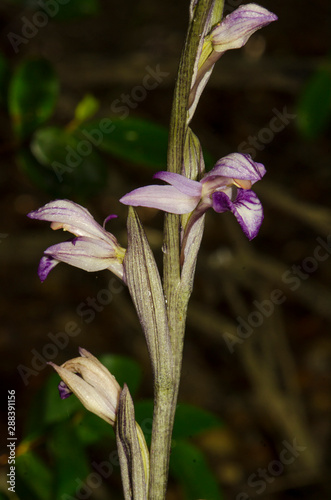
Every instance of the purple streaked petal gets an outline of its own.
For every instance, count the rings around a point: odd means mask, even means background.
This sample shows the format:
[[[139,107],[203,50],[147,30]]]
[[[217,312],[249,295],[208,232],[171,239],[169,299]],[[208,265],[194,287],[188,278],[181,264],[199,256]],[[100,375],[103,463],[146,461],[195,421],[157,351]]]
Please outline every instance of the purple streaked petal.
[[[238,189],[237,197],[233,203],[228,196],[224,192],[218,191],[212,195],[214,210],[219,213],[229,210],[235,215],[245,235],[251,240],[257,235],[263,220],[263,209],[260,201],[254,191]]]
[[[165,171],[161,171],[156,173],[153,177],[154,178],[162,180],[170,184],[177,189],[182,193],[189,196],[200,198],[201,194],[201,186],[200,182],[189,179],[182,175],[170,172]]]
[[[73,393],[65,383],[66,382],[61,381],[58,386],[58,389],[60,397],[62,400],[66,399],[72,395]]]
[[[212,170],[205,175],[201,182],[210,181],[213,176],[220,176],[228,178],[237,179],[250,180],[253,184],[262,178],[266,172],[264,165],[253,161],[249,154],[233,153],[220,159],[215,165]]]
[[[214,210],[218,213],[222,213],[228,211],[232,211],[233,205],[233,203],[230,198],[226,193],[222,191],[217,191],[219,192],[214,192],[212,196],[212,206]]]
[[[212,30],[211,34],[214,50],[218,52],[225,52],[226,50],[240,48],[248,41],[249,37],[259,29],[278,19],[276,15],[261,6],[252,3],[252,4],[243,5],[224,18],[222,22]]]
[[[46,279],[51,270],[58,264],[59,264],[59,260],[57,260],[50,256],[43,256],[40,261],[38,269],[38,275],[41,282],[44,282]]]
[[[198,204],[200,197],[194,197],[183,194],[179,190],[172,186],[160,186],[157,185],[153,186],[146,186],[132,191],[121,198],[120,202],[126,205],[147,207],[154,208],[176,214],[181,214],[190,213]]]
[[[106,231],[95,221],[93,217],[87,209],[69,200],[56,200],[49,203],[35,211],[30,212],[27,216],[33,219],[43,220],[51,222],[58,223],[60,227],[78,236],[92,236],[106,240],[109,239],[109,233]]]
[[[102,240],[96,240],[92,238],[84,237],[79,237],[72,240],[56,244],[46,249],[45,254],[46,256],[50,256],[57,261],[63,262],[90,272],[106,269],[110,266],[113,260],[117,258],[116,252],[107,243]]]

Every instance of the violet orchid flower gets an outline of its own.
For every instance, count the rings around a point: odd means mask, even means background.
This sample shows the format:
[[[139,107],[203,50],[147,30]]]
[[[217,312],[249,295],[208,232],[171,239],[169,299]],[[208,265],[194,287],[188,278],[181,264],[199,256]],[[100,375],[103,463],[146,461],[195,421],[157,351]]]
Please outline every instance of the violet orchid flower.
[[[276,15],[264,8],[256,4],[252,3],[245,5],[241,5],[234,11],[223,19],[222,22],[212,29],[208,36],[211,39],[214,51],[223,53],[228,50],[244,47],[251,35],[263,27],[278,19]]]
[[[264,8],[256,4],[252,3],[250,4],[242,5],[228,15],[210,31],[208,35],[204,37],[204,42],[196,64],[190,95],[189,104],[191,108],[189,114],[191,119],[200,96],[210,76],[215,63],[227,50],[240,48],[244,46],[250,37],[258,30],[278,19],[276,15]]]
[[[55,369],[60,376],[62,380],[58,386],[61,399],[65,399],[74,393],[85,407],[90,411],[94,413],[110,424],[114,426],[120,397],[121,388],[115,378],[100,361],[89,352],[83,348],[79,348],[80,357],[66,361],[63,365],[59,366],[51,362],[47,363]]]
[[[57,200],[49,203],[37,210],[29,213],[28,218],[50,221],[52,229],[56,230],[61,228],[74,234],[76,238],[54,245],[46,249],[39,265],[38,272],[39,277],[42,282],[46,279],[50,271],[60,262],[64,262],[87,271],[93,272],[105,269],[108,269],[123,280],[123,259],[125,254],[125,250],[118,243],[116,238],[97,223],[87,209],[69,200]],[[112,218],[117,217],[116,215],[112,215],[106,218],[105,223]]]
[[[263,219],[263,211],[262,206],[256,194],[250,189],[253,184],[262,178],[265,173],[265,167],[260,163],[254,162],[249,155],[234,153],[219,160],[211,170],[198,182],[187,178],[179,174],[161,171],[155,174],[154,178],[163,180],[169,184],[164,186],[156,185],[139,188],[123,196],[120,200],[124,205],[141,206],[155,208],[168,212],[178,214],[185,214],[192,213],[185,229],[186,237],[193,224],[211,207],[218,213],[230,211],[235,215],[245,235],[251,240],[257,235]]]

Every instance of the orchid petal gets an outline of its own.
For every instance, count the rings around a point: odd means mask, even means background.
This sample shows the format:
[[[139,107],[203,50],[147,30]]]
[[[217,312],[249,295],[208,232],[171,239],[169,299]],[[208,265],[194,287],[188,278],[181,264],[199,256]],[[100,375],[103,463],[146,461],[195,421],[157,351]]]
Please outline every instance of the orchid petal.
[[[79,353],[82,358],[87,358],[93,361],[94,363],[98,368],[100,370],[105,374],[103,375],[109,375],[109,370],[93,355],[88,351],[85,349],[81,347],[78,348]],[[114,378],[116,378],[112,376],[114,375],[111,376]]]
[[[212,41],[214,50],[222,53],[228,50],[233,49],[240,48],[245,45],[251,35],[261,28],[278,19],[276,15],[261,6],[254,3],[240,6],[234,11],[224,18],[224,20],[217,26],[213,30],[210,34]]]
[[[250,180],[253,184],[262,178],[266,172],[264,165],[253,161],[249,154],[233,153],[218,160],[213,169],[205,175],[201,182],[210,181],[212,177],[218,176],[235,179]]]
[[[65,383],[66,382],[61,381],[58,386],[59,393],[60,397],[62,400],[66,399],[72,395],[73,393]]]
[[[84,381],[90,386],[96,389],[99,396],[106,400],[115,388],[118,393],[121,391],[120,387],[114,376],[97,360],[91,358],[81,357],[79,358],[75,358],[64,363],[62,367],[81,376]],[[116,405],[112,405],[111,408],[115,412]],[[101,377],[102,383],[99,382]]]
[[[201,194],[201,183],[187,178],[182,175],[170,172],[165,171],[161,171],[156,173],[153,177],[164,181],[170,184],[184,194],[190,196],[200,198]]]
[[[107,240],[112,239],[110,234],[99,225],[87,209],[69,200],[56,200],[49,203],[37,210],[29,213],[28,217],[35,219],[58,223],[58,227],[68,231],[77,236],[86,236],[100,238]]]
[[[38,269],[38,275],[41,282],[44,282],[46,279],[51,270],[58,264],[59,264],[59,260],[54,259],[50,256],[43,256],[40,261]]]
[[[109,244],[101,240],[96,240],[92,238],[84,237],[80,237],[72,240],[56,244],[46,249],[45,254],[46,256],[50,256],[57,261],[61,261],[84,270],[91,272],[107,269],[111,266],[112,262],[117,261],[117,256],[115,251],[112,252]]]
[[[237,197],[234,202],[223,192],[219,191],[215,192],[212,196],[213,202],[213,207],[216,212],[221,213],[229,210],[234,214],[240,225],[242,230],[249,240],[253,239],[257,235],[263,220],[263,211],[261,203],[254,191],[238,189]]]
[[[179,190],[172,186],[160,186],[157,185],[153,186],[146,186],[132,191],[121,198],[120,202],[126,205],[147,207],[154,208],[176,214],[181,214],[190,213],[197,206],[200,197],[189,196],[182,193]]]

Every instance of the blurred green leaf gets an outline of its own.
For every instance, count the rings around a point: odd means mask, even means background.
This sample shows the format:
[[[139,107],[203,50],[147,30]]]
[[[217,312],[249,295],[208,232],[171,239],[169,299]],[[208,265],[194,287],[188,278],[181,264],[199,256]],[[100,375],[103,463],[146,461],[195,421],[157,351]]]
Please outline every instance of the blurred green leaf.
[[[85,410],[79,400],[74,395],[64,400],[61,400],[58,389],[60,379],[58,374],[52,371],[50,375],[42,387],[37,393],[30,407],[25,432],[25,439],[34,440],[39,436],[47,433],[49,426],[60,422],[69,420],[78,410],[83,414]]]
[[[128,386],[131,394],[131,396],[134,396],[140,384],[142,375],[140,366],[137,362],[130,358],[123,356],[106,354],[99,357],[100,360],[106,367],[115,377],[122,388],[125,382]]]
[[[179,439],[192,437],[216,427],[219,427],[223,425],[222,421],[216,416],[211,413],[192,405],[182,403],[177,406],[172,437],[174,440]],[[135,409],[136,419],[145,434],[146,440],[149,445],[151,437],[151,426],[153,415],[153,400],[145,399],[135,403]]]
[[[144,165],[156,169],[166,169],[167,154],[168,132],[166,128],[149,121],[131,117],[123,119],[113,117],[108,119],[112,124],[108,132],[102,133],[102,140],[98,146],[101,150],[111,154],[120,159],[139,165]],[[93,131],[102,131],[100,125],[101,121],[94,121],[84,125],[84,129],[89,133]]]
[[[52,373],[43,388],[44,395],[43,402],[43,411],[42,416],[43,422],[47,425],[69,420],[72,415],[79,410],[84,412],[83,406],[76,396],[72,395],[66,399],[61,400],[58,389],[58,386],[60,379],[57,373]]]
[[[0,51],[0,105],[2,106],[6,106],[7,104],[8,87],[10,76],[10,71],[8,63],[6,59],[2,53]]]
[[[28,156],[23,154],[23,167],[34,181],[48,191],[58,196],[71,197],[79,196],[86,197],[96,194],[104,187],[107,179],[107,169],[104,160],[87,139],[80,139],[75,135],[56,127],[49,127],[40,129],[34,134],[31,144],[31,150],[36,161],[34,164]]]
[[[217,416],[198,407],[191,405],[182,403],[177,406],[173,434],[173,439],[189,438],[215,427],[219,427],[223,425],[222,421]]]
[[[19,494],[19,498],[30,498],[26,495],[27,489],[33,493],[35,500],[51,500],[53,488],[52,479],[52,474],[50,470],[31,450],[21,455],[17,456],[16,461],[16,470],[18,478],[23,482],[23,486],[19,487],[19,481],[17,481],[17,493]],[[22,493],[20,496],[20,490],[22,487]]]
[[[16,70],[9,84],[9,111],[11,118],[14,132],[20,140],[26,139],[35,129],[46,121],[52,114],[58,95],[59,85],[57,77],[51,65],[48,61],[39,59],[22,62]]]
[[[145,399],[135,402],[135,418],[144,433],[147,445],[150,445],[151,439],[152,430],[153,412],[153,400]]]
[[[83,97],[83,98],[78,104],[75,110],[75,121],[81,123],[92,117],[98,110],[99,108],[99,102],[93,95],[89,94],[88,94]]]
[[[54,498],[62,498],[62,495],[74,495],[77,488],[77,479],[78,485],[83,483],[90,470],[89,461],[84,448],[80,441],[77,437],[74,425],[70,422],[65,423],[67,424],[62,423],[54,428],[47,444],[51,455],[54,462],[55,484]]]
[[[76,151],[78,141],[73,135],[60,128],[53,126],[55,127],[45,127],[36,131],[31,142],[31,151],[39,162],[43,165],[52,168],[52,164],[55,162],[63,164],[63,173],[59,166],[59,177],[61,171],[61,177],[58,182],[62,182],[62,179],[66,173],[72,173],[80,164],[83,156]],[[92,146],[89,148],[92,153]]]
[[[28,149],[22,149],[17,153],[16,158],[17,163],[24,174],[26,174],[31,181],[40,189],[55,197],[70,197],[70,189],[67,189],[67,184],[60,184],[54,172],[46,168],[40,164]]]
[[[219,488],[217,481],[210,468],[202,452],[195,446],[184,441],[177,441],[172,449],[170,457],[170,472],[178,481],[181,485],[185,493],[186,500],[194,500],[203,498],[205,500],[222,500],[223,496]]]
[[[108,447],[111,440],[115,440],[115,434],[112,426],[101,418],[86,410],[79,421],[76,426],[76,432],[78,437],[83,445],[87,446],[95,443],[98,444],[107,442]]]
[[[297,121],[299,129],[304,136],[311,139],[317,138],[321,134],[322,134],[330,122],[331,114],[331,64],[318,70],[308,82],[301,95],[298,102],[297,111],[298,116]]]

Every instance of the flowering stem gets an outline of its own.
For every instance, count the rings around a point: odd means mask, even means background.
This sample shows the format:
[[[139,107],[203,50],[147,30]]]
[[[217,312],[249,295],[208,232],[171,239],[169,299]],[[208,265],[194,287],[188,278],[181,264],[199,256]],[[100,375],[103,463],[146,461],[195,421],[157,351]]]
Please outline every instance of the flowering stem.
[[[181,174],[183,161],[184,151],[185,137],[187,129],[187,111],[193,73],[196,56],[200,40],[200,36],[204,29],[208,16],[210,10],[215,0],[200,0],[197,4],[195,14],[188,31],[179,66],[178,75],[174,95],[170,125],[168,151],[167,171]],[[165,221],[164,248],[164,284],[166,297],[169,300],[173,290],[179,282],[180,276],[180,263],[179,259],[180,251],[180,216],[172,214],[165,214]]]
[[[155,381],[153,429],[150,458],[150,481],[149,500],[164,500],[166,491],[172,431],[181,372],[183,340],[184,336],[187,306],[191,290],[186,290],[180,287],[180,216],[172,214],[166,214],[165,219],[164,242],[164,280],[163,284],[166,300],[168,321],[174,364],[174,374],[167,380]],[[198,0],[193,18],[189,28],[180,63],[173,104],[170,128],[168,152],[168,172],[182,173],[185,139],[188,127],[187,122],[187,112],[193,72],[201,37],[215,20],[215,14],[220,19],[223,4],[222,0]]]

